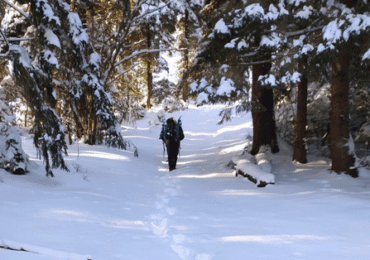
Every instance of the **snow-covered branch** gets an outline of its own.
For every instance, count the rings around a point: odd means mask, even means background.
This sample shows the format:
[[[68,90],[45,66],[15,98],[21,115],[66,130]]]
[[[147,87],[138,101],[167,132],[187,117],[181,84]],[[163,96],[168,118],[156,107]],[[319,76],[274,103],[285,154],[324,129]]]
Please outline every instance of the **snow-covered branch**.
[[[299,35],[303,34],[307,34],[307,33],[316,31],[321,30],[325,27],[323,26],[319,26],[311,28],[309,27],[307,28],[302,30],[291,32],[280,32],[278,33],[282,33],[288,38]]]
[[[25,38],[15,38],[11,37],[13,38],[7,38],[4,40],[5,39],[0,39],[0,41],[6,41],[10,42],[19,41],[29,41],[35,39],[31,37]]]
[[[133,19],[133,23],[135,23],[137,21],[141,21],[141,19],[144,19],[142,18],[152,13],[154,13],[168,6],[170,4],[168,3],[166,4],[165,4],[157,8],[150,10],[149,10],[145,13],[136,17]]]
[[[132,44],[133,45],[122,45],[122,48],[132,48],[132,47],[140,44],[146,41],[144,38],[143,40],[141,40]]]
[[[299,35],[305,34],[307,33],[316,31],[321,30],[325,27],[323,26],[318,26],[316,27],[303,29],[303,30],[296,31],[292,32],[278,31],[275,30],[274,32],[280,33],[286,35],[284,36],[288,38],[293,37]],[[252,51],[254,52],[247,53],[240,56],[241,57],[250,57],[255,56],[259,53],[256,51]],[[265,63],[267,62],[258,62],[260,63],[255,63],[249,64],[248,62],[248,65],[258,64]]]
[[[15,251],[19,251],[34,254],[40,255],[42,258],[47,257],[47,258],[52,257],[54,260],[56,257],[59,259],[63,258],[64,259],[87,260],[91,260],[93,258],[89,255],[82,255],[74,253],[68,252],[59,251],[48,248],[45,248],[28,244],[16,242],[5,240],[1,241],[0,239],[0,248],[3,249]]]
[[[241,57],[249,57],[257,55],[258,52],[256,51],[248,53],[241,55],[239,56]]]
[[[114,64],[114,66],[117,66],[128,60],[129,60],[139,55],[150,53],[158,52],[173,51],[184,51],[188,49],[182,49],[170,48],[168,49],[148,49],[139,51],[135,51],[135,52],[128,56],[123,59],[122,59]]]
[[[276,60],[277,59],[268,59],[270,60],[265,60],[253,62],[244,63],[240,63],[240,65],[250,66],[251,65],[255,65],[267,63],[270,63]]]
[[[30,16],[21,9],[16,6],[8,1],[6,0],[0,0],[2,1],[6,4],[10,6],[20,13],[22,15],[29,20],[31,20]]]

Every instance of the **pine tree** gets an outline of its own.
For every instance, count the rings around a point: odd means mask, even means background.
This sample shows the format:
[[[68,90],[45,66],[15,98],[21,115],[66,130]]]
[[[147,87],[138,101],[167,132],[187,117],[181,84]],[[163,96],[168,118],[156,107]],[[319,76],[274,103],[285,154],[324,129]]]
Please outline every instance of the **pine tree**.
[[[369,15],[364,11],[369,9],[363,1],[350,1],[328,2],[306,1],[304,5],[297,1],[292,1],[290,7],[292,18],[296,19],[294,23],[301,31],[285,33],[288,37],[301,35],[299,39],[295,38],[292,45],[299,46],[299,51],[293,56],[297,61],[301,76],[300,84],[304,83],[307,76],[312,80],[331,82],[331,101],[329,141],[332,161],[332,170],[339,173],[344,172],[356,177],[357,173],[355,162],[354,146],[349,127],[349,88],[353,79],[360,76],[361,66],[357,65],[366,63],[360,60],[365,50],[362,46],[366,46],[364,39],[369,31]],[[297,121],[297,128],[301,129],[300,134],[296,135],[295,152],[293,159],[297,159],[302,156],[303,122],[300,117]],[[309,64],[316,65],[315,69],[310,68]],[[302,109],[296,112],[300,114],[304,107],[297,105]],[[311,73],[314,69],[320,73]]]
[[[331,19],[323,30],[323,43],[320,47],[321,53],[327,53],[330,55],[331,69],[331,100],[330,123],[330,147],[332,163],[332,170],[338,173],[344,172],[354,177],[358,177],[358,172],[355,157],[354,145],[349,126],[349,91],[351,76],[351,66],[358,66],[354,62],[360,58],[366,58],[362,43],[363,39],[368,39],[370,30],[370,17],[368,13],[369,4],[362,1],[339,1],[339,3],[332,5],[328,4],[324,7],[328,10],[326,16]]]
[[[104,139],[107,145],[126,149],[130,144],[122,138],[119,127],[111,109],[111,101],[104,89],[101,81],[100,56],[94,52],[79,17],[76,13],[71,12],[69,5],[60,0],[52,1],[36,0],[38,1],[21,2],[30,4],[30,16],[19,9],[17,11],[22,12],[27,21],[33,27],[27,27],[26,35],[33,35],[36,40],[23,45],[30,50],[31,58],[26,49],[18,45],[10,45],[8,52],[5,56],[13,61],[13,75],[17,84],[25,87],[23,94],[31,102],[27,105],[34,110],[35,118],[35,124],[33,130],[35,134],[34,142],[46,162],[47,175],[53,175],[51,168],[60,167],[67,170],[61,153],[66,153],[66,145],[64,139],[64,128],[56,112],[57,109],[69,111],[72,115],[67,116],[75,119],[76,127],[82,131],[88,136],[88,143],[93,144]],[[58,104],[57,95],[65,95],[63,100]],[[51,167],[49,161],[49,153],[52,161]]]
[[[195,93],[199,94],[198,98],[206,96],[205,100],[213,101],[220,100],[229,101],[242,100],[241,104],[236,108],[239,112],[252,108],[253,122],[255,131],[254,136],[252,154],[257,153],[261,145],[270,145],[274,153],[279,150],[277,143],[275,129],[273,95],[273,89],[267,84],[262,84],[262,81],[269,72],[271,67],[271,54],[276,51],[282,43],[278,35],[271,30],[276,21],[285,15],[286,10],[281,5],[277,6],[273,5],[274,1],[262,1],[262,3],[228,2],[219,8],[219,16],[213,15],[210,21],[217,19],[211,34],[209,34],[202,51],[198,54],[194,68],[199,74],[197,83],[192,85]],[[222,90],[225,82],[233,82],[228,89],[232,92],[227,93]],[[249,103],[248,93],[250,85],[252,82],[252,104]],[[220,122],[227,120],[230,113],[226,110],[221,114],[225,117]],[[221,1],[216,1],[209,4],[213,6],[221,5]],[[248,75],[252,69],[253,81],[249,82]],[[204,85],[204,79],[209,83]]]

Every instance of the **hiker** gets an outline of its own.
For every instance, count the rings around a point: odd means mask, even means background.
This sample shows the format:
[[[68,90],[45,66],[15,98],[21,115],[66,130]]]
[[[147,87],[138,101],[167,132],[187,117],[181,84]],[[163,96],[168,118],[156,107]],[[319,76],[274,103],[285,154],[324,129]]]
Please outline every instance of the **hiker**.
[[[179,153],[180,145],[180,141],[184,139],[184,135],[183,130],[181,126],[181,120],[179,119],[177,123],[173,118],[169,118],[166,122],[166,126],[164,123],[161,131],[159,139],[163,140],[166,146],[167,150],[168,159],[169,167],[169,171],[176,169],[177,158]]]

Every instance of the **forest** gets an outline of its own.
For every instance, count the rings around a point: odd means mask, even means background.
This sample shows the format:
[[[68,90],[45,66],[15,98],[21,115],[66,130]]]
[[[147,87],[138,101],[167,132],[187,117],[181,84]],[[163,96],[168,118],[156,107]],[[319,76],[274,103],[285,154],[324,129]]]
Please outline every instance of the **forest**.
[[[152,106],[161,105],[168,110],[179,110],[191,102],[198,105],[222,103],[224,107],[220,113],[220,124],[228,121],[236,114],[251,111],[253,122],[253,144],[249,151],[252,155],[257,154],[261,146],[269,145],[272,153],[279,153],[278,135],[293,146],[292,160],[303,164],[307,162],[307,153],[330,157],[332,171],[358,177],[358,167],[370,166],[370,72],[370,2],[365,0],[260,0],[78,0],[0,0],[0,80],[1,84],[0,115],[0,148],[1,152],[0,167],[14,173],[24,173],[27,169],[28,156],[22,149],[19,129],[27,129],[40,156],[44,161],[47,176],[54,176],[52,169],[59,168],[69,171],[64,161],[69,144],[81,139],[88,145],[102,145],[122,149],[132,149],[134,156],[140,156],[140,147],[122,137],[120,124],[140,119]],[[175,80],[167,75],[170,66],[176,66],[178,73]],[[176,57],[176,64],[169,63],[165,56]]]

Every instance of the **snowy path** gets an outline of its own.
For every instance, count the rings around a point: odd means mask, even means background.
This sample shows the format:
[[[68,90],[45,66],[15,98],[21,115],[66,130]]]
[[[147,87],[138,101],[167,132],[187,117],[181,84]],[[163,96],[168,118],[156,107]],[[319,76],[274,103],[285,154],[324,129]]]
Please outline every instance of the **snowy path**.
[[[36,160],[39,167],[26,176],[18,177],[0,170],[0,241],[13,241],[57,251],[76,253],[70,259],[81,260],[90,254],[93,260],[137,259],[160,260],[293,259],[334,259],[370,259],[370,175],[364,171],[358,179],[328,173],[329,166],[322,160],[311,158],[308,165],[295,165],[290,162],[291,152],[289,148],[281,144],[282,152],[274,157],[272,162],[277,183],[260,189],[242,177],[235,177],[226,165],[233,156],[240,154],[247,134],[252,132],[250,116],[236,117],[232,122],[221,126],[217,125],[219,108],[204,107],[191,109],[169,115],[178,118],[181,114],[185,133],[177,169],[169,173],[159,138],[160,126],[148,126],[148,118],[138,122],[138,129],[126,129],[123,134],[139,148],[139,158],[134,158],[130,152],[84,145],[70,147],[67,159],[71,169],[70,173],[55,171],[56,178],[45,178],[42,162]],[[41,250],[41,255],[5,250],[0,248],[0,260],[36,260],[67,259],[63,255],[51,254]],[[24,149],[30,154],[35,154],[30,139],[25,139]]]

